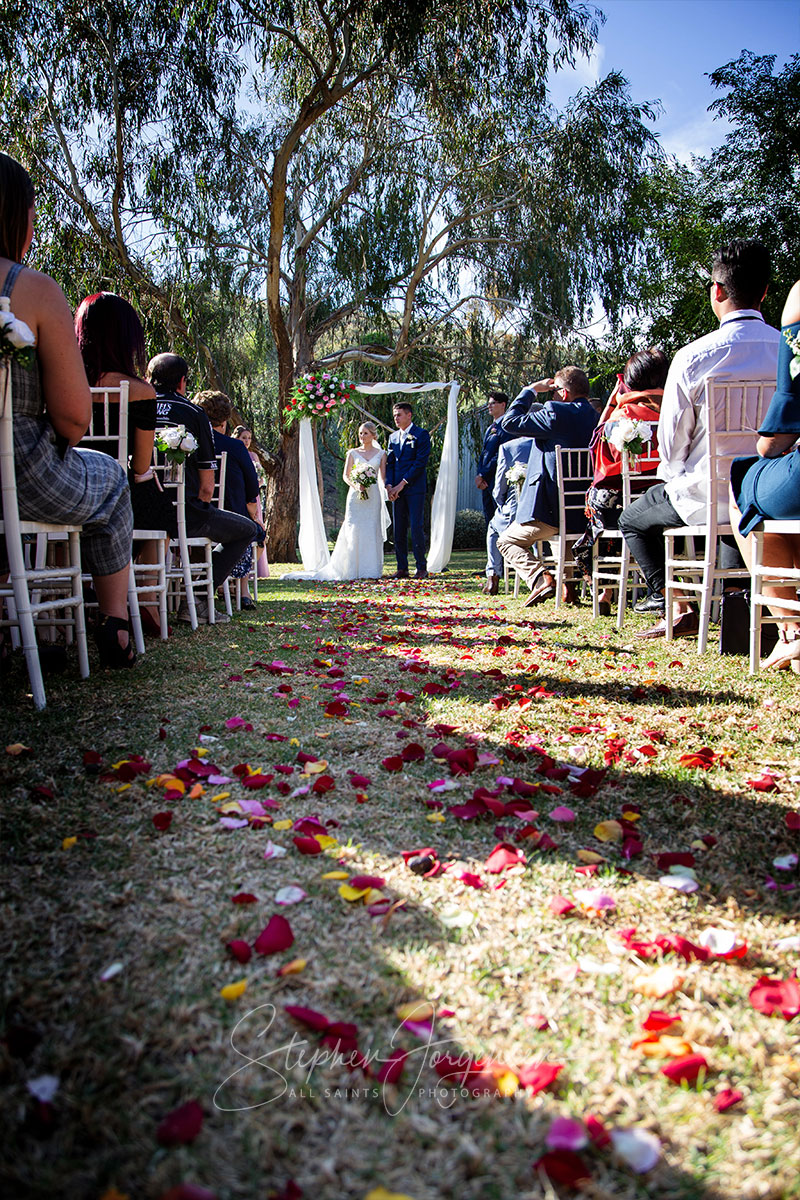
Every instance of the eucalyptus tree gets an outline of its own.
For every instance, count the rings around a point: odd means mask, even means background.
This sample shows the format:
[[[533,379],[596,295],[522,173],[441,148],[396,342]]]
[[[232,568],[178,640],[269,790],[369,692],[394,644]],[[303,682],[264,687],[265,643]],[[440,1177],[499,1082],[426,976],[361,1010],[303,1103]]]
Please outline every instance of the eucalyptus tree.
[[[247,298],[255,314],[264,303],[277,357],[279,466],[271,481],[270,551],[275,558],[294,556],[296,502],[295,435],[279,419],[295,377],[314,363],[364,363],[362,370],[400,371],[411,359],[463,370],[475,333],[499,332],[501,345],[541,324],[558,329],[580,318],[593,292],[615,313],[635,243],[625,236],[631,199],[651,147],[642,118],[617,75],[579,96],[563,115],[548,108],[546,70],[590,49],[598,29],[591,9],[569,0],[511,0],[489,5],[477,0],[416,0],[400,5],[352,0],[193,0],[179,10],[166,0],[35,1],[23,8],[12,0],[0,30],[7,64],[2,121],[13,148],[36,167],[52,219],[50,248],[68,268],[68,244],[80,244],[107,278],[124,281],[143,307],[156,309],[180,341],[205,342],[206,373],[214,374],[225,324],[208,318],[211,295],[222,308]]]

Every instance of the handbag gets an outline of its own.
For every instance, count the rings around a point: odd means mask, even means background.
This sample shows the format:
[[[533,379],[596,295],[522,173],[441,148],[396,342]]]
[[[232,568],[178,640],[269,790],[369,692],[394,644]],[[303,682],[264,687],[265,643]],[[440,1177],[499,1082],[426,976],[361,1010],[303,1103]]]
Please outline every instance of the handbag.
[[[750,634],[751,594],[749,590],[739,589],[724,591],[721,598],[719,652],[724,655],[749,655],[750,645]],[[777,632],[775,626],[770,624],[762,624],[761,633],[760,656],[765,657],[770,653],[777,641]]]

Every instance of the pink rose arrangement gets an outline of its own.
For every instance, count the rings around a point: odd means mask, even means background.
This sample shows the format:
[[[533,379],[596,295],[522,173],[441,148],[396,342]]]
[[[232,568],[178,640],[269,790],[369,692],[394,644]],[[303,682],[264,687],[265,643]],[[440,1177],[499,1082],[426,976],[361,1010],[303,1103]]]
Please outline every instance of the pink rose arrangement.
[[[296,382],[285,409],[285,418],[288,425],[307,417],[313,421],[329,416],[351,400],[355,391],[355,384],[327,373],[305,373]]]

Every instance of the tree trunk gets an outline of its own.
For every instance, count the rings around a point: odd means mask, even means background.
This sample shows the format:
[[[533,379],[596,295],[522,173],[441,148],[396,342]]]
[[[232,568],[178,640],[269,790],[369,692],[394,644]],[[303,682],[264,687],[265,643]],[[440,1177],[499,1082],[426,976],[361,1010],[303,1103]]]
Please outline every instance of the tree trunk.
[[[299,500],[298,466],[299,431],[296,425],[282,435],[282,450],[275,472],[268,477],[266,501],[266,519],[268,531],[267,551],[270,562],[297,562],[297,516]]]

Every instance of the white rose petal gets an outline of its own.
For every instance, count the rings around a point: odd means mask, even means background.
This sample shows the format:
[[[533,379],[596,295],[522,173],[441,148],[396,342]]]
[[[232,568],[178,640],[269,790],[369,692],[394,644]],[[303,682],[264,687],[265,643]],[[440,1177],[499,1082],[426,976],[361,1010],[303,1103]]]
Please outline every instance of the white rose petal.
[[[781,939],[775,943],[775,949],[781,952],[800,950],[800,936],[791,936],[786,938]]]
[[[662,885],[689,895],[699,889],[699,885],[696,880],[686,877],[678,875],[668,875],[660,878],[658,882]]]
[[[276,844],[271,841],[268,841],[264,850],[264,858],[270,860],[285,857],[287,852],[285,848]]]
[[[110,980],[123,971],[124,967],[123,963],[119,962],[115,962],[111,964],[101,972],[100,977],[101,981],[108,981]]]
[[[612,1130],[610,1136],[616,1154],[636,1173],[643,1173],[652,1169],[658,1162],[661,1156],[661,1143],[655,1135],[647,1131],[633,1128]]]
[[[790,870],[798,865],[798,854],[791,853],[783,856],[777,857],[773,860],[773,867],[778,870]]]
[[[702,931],[697,940],[698,944],[709,950],[716,955],[724,955],[734,951],[739,943],[734,933],[728,930],[711,927]]]
[[[282,905],[292,905],[300,902],[306,898],[308,894],[300,886],[287,886],[278,890],[275,896],[275,903]]]
[[[59,1089],[60,1083],[58,1077],[46,1074],[27,1081],[27,1086],[30,1093],[42,1103],[51,1103]]]

